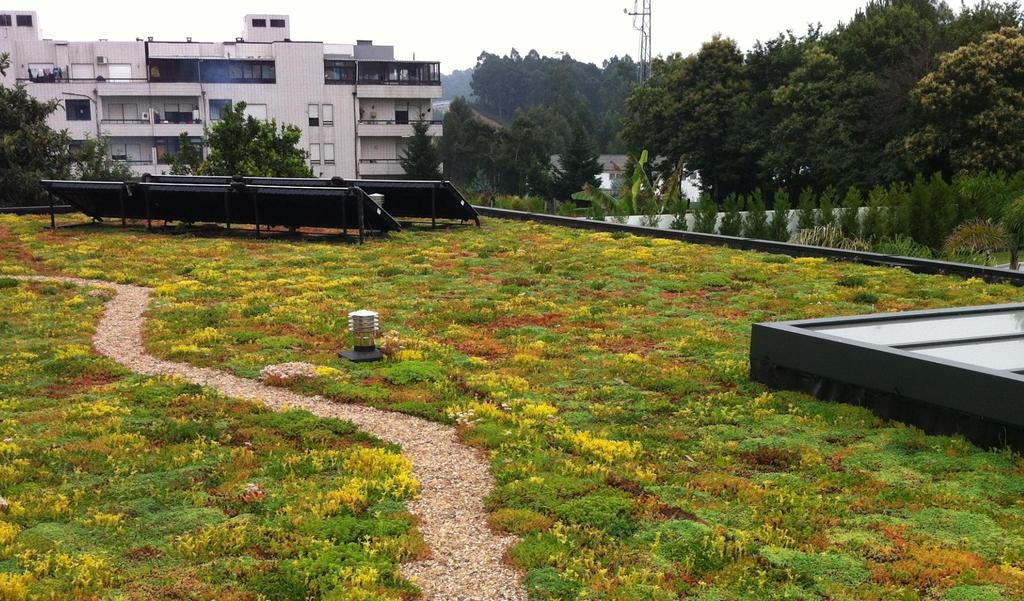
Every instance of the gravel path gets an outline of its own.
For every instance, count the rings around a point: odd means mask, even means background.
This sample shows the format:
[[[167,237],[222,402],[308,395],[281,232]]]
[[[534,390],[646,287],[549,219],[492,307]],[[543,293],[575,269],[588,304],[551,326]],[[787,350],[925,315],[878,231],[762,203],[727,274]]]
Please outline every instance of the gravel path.
[[[97,351],[135,372],[150,375],[177,375],[193,383],[213,388],[227,396],[255,401],[277,411],[285,407],[306,410],[318,416],[347,420],[380,439],[400,445],[413,464],[413,473],[420,483],[420,498],[410,505],[410,511],[420,519],[419,527],[431,551],[430,559],[402,565],[402,574],[420,586],[426,599],[433,601],[526,601],[527,597],[516,571],[504,563],[503,558],[514,537],[496,535],[488,528],[483,500],[494,485],[486,460],[475,450],[460,443],[453,428],[415,417],[354,405],[335,404],[319,396],[308,396],[269,386],[214,369],[163,360],[148,354],[144,348],[142,330],[151,292],[148,288],[75,278],[28,276],[20,279],[39,281],[55,281],[110,289],[115,292],[97,326],[93,341]]]

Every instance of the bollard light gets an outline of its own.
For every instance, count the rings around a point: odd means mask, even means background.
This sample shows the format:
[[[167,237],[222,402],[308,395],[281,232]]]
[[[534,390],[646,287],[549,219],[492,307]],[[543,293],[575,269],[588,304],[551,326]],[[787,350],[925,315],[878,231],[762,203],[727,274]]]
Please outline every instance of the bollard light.
[[[382,360],[384,355],[376,344],[376,336],[380,328],[380,321],[378,313],[366,310],[349,313],[348,319],[349,327],[353,337],[354,345],[353,350],[339,353],[340,356],[355,362],[372,362]]]

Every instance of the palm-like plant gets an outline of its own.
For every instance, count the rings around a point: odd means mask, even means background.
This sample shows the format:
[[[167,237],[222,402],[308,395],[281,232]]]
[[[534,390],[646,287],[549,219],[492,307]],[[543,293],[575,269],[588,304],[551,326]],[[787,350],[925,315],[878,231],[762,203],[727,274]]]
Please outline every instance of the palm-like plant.
[[[1010,270],[1018,270],[1020,266],[1020,251],[1024,243],[1024,196],[1012,202],[1005,207],[999,221],[987,220],[975,220],[966,222],[957,227],[944,242],[943,251],[948,257],[962,253],[984,253],[989,263],[992,253],[1007,250],[1010,254]]]

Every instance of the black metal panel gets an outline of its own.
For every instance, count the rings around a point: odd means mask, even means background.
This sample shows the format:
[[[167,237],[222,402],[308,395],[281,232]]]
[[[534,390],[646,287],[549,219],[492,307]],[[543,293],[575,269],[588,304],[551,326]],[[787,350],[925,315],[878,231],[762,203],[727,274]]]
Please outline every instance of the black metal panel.
[[[248,185],[243,188],[247,193],[259,199],[260,220],[265,224],[295,227],[311,227],[360,229],[360,215],[363,220],[363,229],[385,232],[402,230],[400,224],[390,215],[358,188],[314,187],[292,187]],[[343,202],[346,210],[341,210]]]
[[[145,178],[148,182],[173,183],[226,184],[234,181],[258,186],[319,187],[360,187],[368,194],[380,194],[384,196],[384,209],[394,217],[413,219],[442,219],[479,222],[479,213],[449,181],[381,180],[347,180],[340,178],[327,179],[313,178],[279,178],[208,176],[178,176],[150,175]]]
[[[45,179],[42,183],[45,190],[57,198],[76,208],[86,215],[95,219],[101,219],[105,217],[120,217],[122,213],[122,199],[125,211],[132,211],[129,187],[119,182],[52,181]],[[127,218],[144,218],[144,213],[135,215],[128,213]]]
[[[479,213],[449,181],[369,180],[341,180],[341,185],[360,187],[369,194],[380,194],[384,196],[384,207],[393,215],[397,217],[420,219],[452,219],[479,223]]]
[[[245,224],[249,225],[324,228],[387,232],[402,229],[396,220],[358,188],[346,187],[311,187],[247,185],[231,178],[202,178],[169,176],[128,184],[97,182],[43,181],[44,189],[93,218],[119,218],[200,223]]]
[[[981,445],[996,446],[1024,443],[1024,376],[1009,371],[995,370],[929,356],[898,348],[855,341],[812,329],[826,326],[883,323],[914,318],[968,316],[1024,308],[1024,305],[1003,305],[996,307],[983,307],[753,325],[750,352],[751,377],[772,386],[805,391],[826,400],[838,400],[870,407],[882,416],[902,419],[935,434],[961,433]]]

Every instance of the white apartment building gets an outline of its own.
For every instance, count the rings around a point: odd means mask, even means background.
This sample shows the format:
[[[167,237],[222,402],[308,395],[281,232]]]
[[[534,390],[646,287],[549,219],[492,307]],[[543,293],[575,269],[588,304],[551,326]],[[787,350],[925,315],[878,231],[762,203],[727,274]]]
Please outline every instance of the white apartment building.
[[[431,121],[430,136],[441,136],[440,120],[432,117],[432,101],[442,96],[439,62],[395,61],[393,46],[374,45],[371,41],[343,44],[291,41],[288,15],[246,15],[243,35],[230,42],[174,42],[149,40],[72,42],[40,38],[36,12],[0,10],[0,53],[10,53],[11,65],[2,81],[6,86],[21,82],[39,100],[57,100],[61,107],[48,120],[53,129],[66,129],[74,140],[108,137],[114,158],[127,162],[136,173],[167,173],[183,132],[200,145],[205,127],[218,120],[224,107],[244,100],[250,115],[300,126],[314,173],[322,177],[383,178],[403,175],[399,159],[417,120]]]

